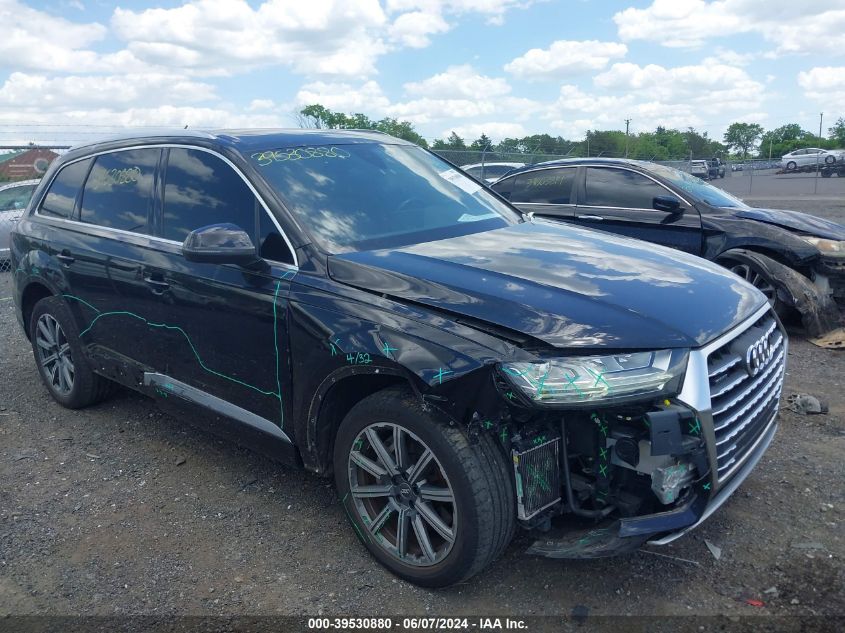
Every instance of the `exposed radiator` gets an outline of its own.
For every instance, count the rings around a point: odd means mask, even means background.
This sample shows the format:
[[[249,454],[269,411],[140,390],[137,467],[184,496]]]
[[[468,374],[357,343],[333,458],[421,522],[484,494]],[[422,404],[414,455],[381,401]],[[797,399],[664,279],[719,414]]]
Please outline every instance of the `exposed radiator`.
[[[518,448],[512,449],[512,459],[514,467],[517,497],[518,519],[528,519],[559,501],[561,497],[559,454],[560,438],[556,437],[546,441],[541,437],[530,440],[524,440]]]

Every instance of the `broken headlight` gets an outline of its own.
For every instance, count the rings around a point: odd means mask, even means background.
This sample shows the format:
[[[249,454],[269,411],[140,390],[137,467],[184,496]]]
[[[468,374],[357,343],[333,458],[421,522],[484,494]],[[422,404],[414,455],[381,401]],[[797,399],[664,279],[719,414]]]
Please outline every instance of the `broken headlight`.
[[[845,257],[845,241],[839,241],[822,238],[800,235],[799,238],[813,245],[824,255],[840,257]]]
[[[607,404],[629,401],[646,397],[666,397],[676,395],[680,388],[688,357],[687,350],[663,350],[651,352],[640,352],[599,356],[586,356],[555,358],[536,362],[513,362],[502,364],[501,369],[511,382],[530,400],[535,403],[556,405],[560,404],[592,406],[597,403]]]

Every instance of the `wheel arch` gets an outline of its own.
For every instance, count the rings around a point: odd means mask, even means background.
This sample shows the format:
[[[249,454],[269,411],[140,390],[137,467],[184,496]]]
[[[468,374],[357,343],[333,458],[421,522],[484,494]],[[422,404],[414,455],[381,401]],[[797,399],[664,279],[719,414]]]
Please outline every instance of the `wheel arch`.
[[[24,289],[21,296],[20,308],[23,321],[25,334],[30,339],[29,323],[34,307],[41,299],[52,296],[57,294],[45,284],[40,281],[31,281]]]
[[[350,410],[363,399],[390,386],[406,384],[417,393],[419,393],[409,376],[397,368],[349,366],[340,368],[328,375],[323,381],[313,395],[308,410],[305,438],[300,447],[305,467],[323,476],[330,476],[332,472],[332,454],[336,434],[341,422]]]

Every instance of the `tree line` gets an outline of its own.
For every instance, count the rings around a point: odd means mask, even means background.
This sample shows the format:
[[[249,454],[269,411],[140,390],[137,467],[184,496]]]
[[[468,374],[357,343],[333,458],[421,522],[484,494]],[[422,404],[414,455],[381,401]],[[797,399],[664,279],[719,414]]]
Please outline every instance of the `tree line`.
[[[485,133],[473,140],[465,139],[453,131],[446,139],[435,139],[430,145],[414,128],[412,123],[388,117],[376,121],[361,113],[349,114],[332,111],[318,103],[303,107],[297,116],[301,128],[360,129],[380,131],[434,150],[447,150],[499,154],[532,154],[579,157],[592,156],[627,157],[645,160],[678,160],[715,157],[746,159],[752,157],[774,159],[800,147],[845,148],[845,118],[841,117],[828,130],[828,138],[820,138],[794,122],[768,131],[756,123],[735,122],[730,125],[721,141],[710,138],[707,132],[700,132],[691,127],[681,130],[659,126],[652,132],[627,133],[617,130],[588,130],[583,140],[575,141],[547,134],[536,134],[518,138],[506,138],[495,144]]]

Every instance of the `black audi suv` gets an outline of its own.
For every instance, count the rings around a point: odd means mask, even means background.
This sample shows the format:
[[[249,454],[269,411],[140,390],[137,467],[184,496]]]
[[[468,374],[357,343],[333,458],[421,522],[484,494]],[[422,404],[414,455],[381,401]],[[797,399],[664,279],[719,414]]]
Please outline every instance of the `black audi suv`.
[[[531,553],[560,558],[592,557],[629,551],[648,541],[667,544],[708,517],[746,478],[772,440],[785,366],[787,339],[765,296],[735,275],[698,257],[608,234],[530,218],[433,154],[395,138],[372,132],[323,130],[178,132],[106,141],[74,149],[53,163],[12,235],[16,315],[31,343],[40,376],[54,400],[69,408],[85,407],[106,398],[115,384],[138,391],[177,411],[189,406],[208,425],[291,464],[334,478],[340,503],[360,540],[378,561],[403,578],[427,586],[444,586],[472,576],[501,555],[518,528],[538,535]]]

